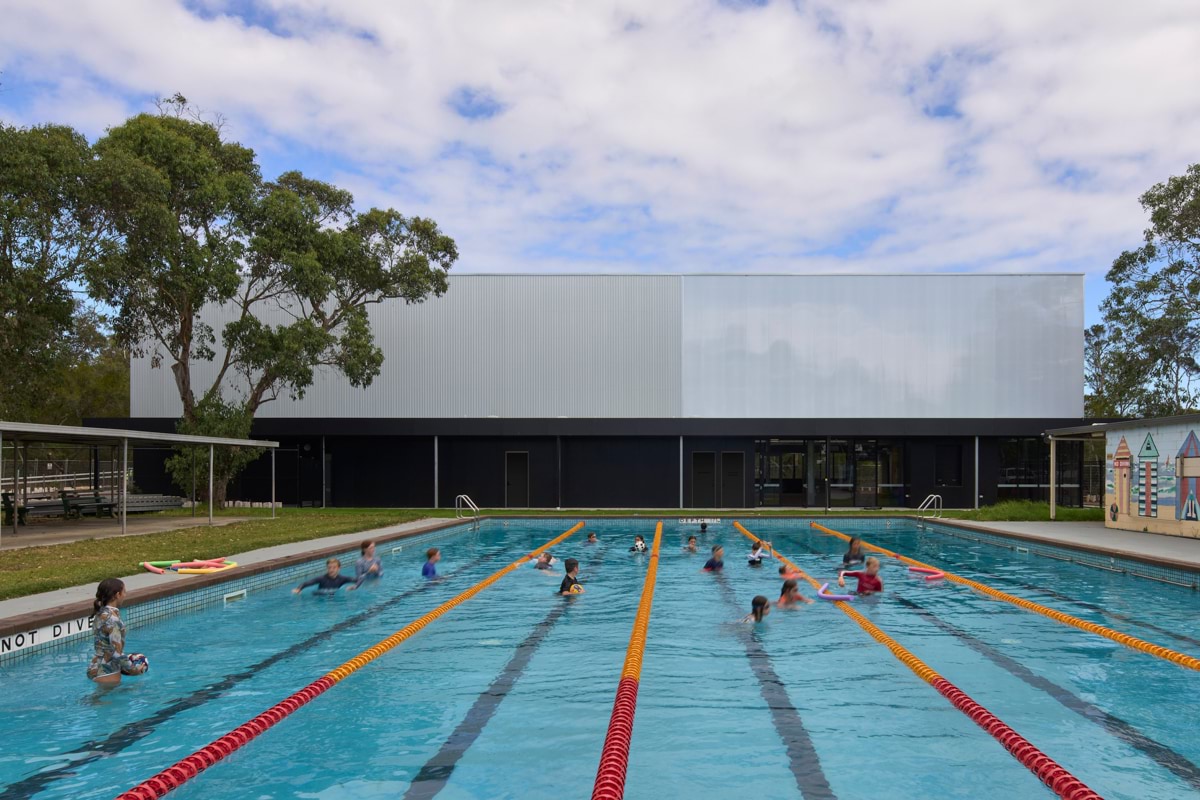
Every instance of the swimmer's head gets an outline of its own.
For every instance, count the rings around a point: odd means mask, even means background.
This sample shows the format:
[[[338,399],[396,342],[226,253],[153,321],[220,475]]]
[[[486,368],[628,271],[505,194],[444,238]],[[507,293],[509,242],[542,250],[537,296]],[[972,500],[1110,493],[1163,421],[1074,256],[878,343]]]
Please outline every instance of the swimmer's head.
[[[760,595],[754,597],[752,601],[752,615],[755,621],[762,621],[769,611],[769,599],[765,596]]]
[[[635,535],[635,542],[644,542],[644,538],[643,536],[639,534],[640,535]]]
[[[714,557],[719,558],[723,555],[723,547],[720,545],[714,545],[712,548],[712,553]]]
[[[872,556],[867,558],[865,561],[865,569],[868,574],[873,575],[877,574],[880,568],[880,563],[878,559]]]
[[[112,604],[113,601],[125,592],[125,585],[119,578],[107,578],[100,582],[95,595],[93,616],[98,613],[105,606]]]
[[[789,597],[797,591],[797,581],[793,579],[788,579],[784,581],[781,590],[781,598]]]
[[[432,562],[436,562],[440,560],[440,550],[437,548],[429,548],[426,553],[427,561]]]
[[[570,575],[575,573],[578,570],[579,564],[578,560],[573,558],[569,558],[564,561],[565,572]]]
[[[587,541],[593,543],[598,542],[597,534],[593,532],[588,533]]]
[[[861,553],[862,545],[861,537],[857,536],[853,536],[850,540],[849,545],[849,553]]]
[[[340,561],[335,558],[329,558],[326,563],[327,569],[327,574],[331,577],[336,577],[340,571]]]
[[[689,545],[694,544],[697,542],[697,537],[693,535],[689,536],[687,541]]]
[[[375,542],[372,540],[368,540],[361,543],[360,548],[362,555],[369,558],[374,556],[375,548]]]
[[[702,532],[706,532],[707,530],[707,523],[702,522],[700,525],[700,531]]]
[[[778,570],[780,576],[788,574],[789,568],[785,565],[781,565]]]

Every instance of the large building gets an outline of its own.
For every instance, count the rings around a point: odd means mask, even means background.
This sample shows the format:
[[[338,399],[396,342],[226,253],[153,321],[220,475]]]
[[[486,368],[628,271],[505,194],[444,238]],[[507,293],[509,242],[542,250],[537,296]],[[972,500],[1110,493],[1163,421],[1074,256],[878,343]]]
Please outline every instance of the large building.
[[[374,334],[386,357],[381,373],[367,389],[355,389],[339,376],[324,373],[300,400],[281,398],[260,409],[253,435],[280,440],[278,492],[283,502],[345,506],[448,506],[461,493],[492,507],[914,507],[930,494],[941,494],[946,506],[965,507],[1009,497],[1043,497],[1048,480],[1042,431],[1081,423],[1083,394],[1083,277],[1076,274],[930,275],[455,275],[445,296],[419,305],[383,304],[370,311]],[[169,430],[181,409],[171,372],[143,358],[132,361],[131,425]],[[1082,446],[1059,451],[1061,502],[1081,502]],[[262,501],[270,492],[266,461],[252,466],[231,487],[231,497]],[[166,489],[158,453],[139,453],[137,481],[144,489]],[[211,308],[204,319],[220,331],[224,312]]]

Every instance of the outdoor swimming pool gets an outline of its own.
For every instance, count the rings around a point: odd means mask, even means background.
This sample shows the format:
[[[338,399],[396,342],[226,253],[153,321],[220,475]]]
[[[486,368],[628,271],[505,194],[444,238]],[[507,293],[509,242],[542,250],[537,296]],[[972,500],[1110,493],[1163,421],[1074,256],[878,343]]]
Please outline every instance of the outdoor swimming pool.
[[[516,571],[351,676],[171,794],[170,798],[514,798],[590,796],[648,559],[627,551],[635,532],[652,539],[655,520],[593,520],[554,551],[579,558],[587,594],[568,600],[554,596],[562,571],[549,577],[529,567]],[[727,569],[719,578],[699,572],[707,554],[686,554],[681,545],[699,526],[666,521],[628,769],[626,797],[1038,798],[1054,795],[1004,749],[831,604],[773,612],[763,626],[737,624],[756,594],[778,597],[777,566],[747,567],[748,541],[725,520],[700,535],[702,549],[724,543]],[[130,648],[150,655],[152,671],[111,691],[96,690],[83,676],[91,644],[16,661],[0,671],[0,799],[113,797],[219,737],[574,524],[575,520],[486,520],[479,530],[437,536],[446,580],[428,585],[419,576],[424,547],[408,546],[393,556],[383,547],[386,577],[363,591],[324,598],[292,595],[288,586],[250,594],[245,600],[129,630]],[[1200,793],[1200,738],[1194,735],[1196,672],[945,582],[926,583],[885,558],[885,595],[854,601],[856,609],[1105,798],[1172,798]],[[831,527],[1041,603],[1191,655],[1200,657],[1200,596],[1193,590],[1011,551],[883,519],[832,521]],[[809,528],[806,520],[755,519],[744,524],[817,578],[832,578],[845,544]],[[597,532],[601,544],[585,545],[586,533]]]

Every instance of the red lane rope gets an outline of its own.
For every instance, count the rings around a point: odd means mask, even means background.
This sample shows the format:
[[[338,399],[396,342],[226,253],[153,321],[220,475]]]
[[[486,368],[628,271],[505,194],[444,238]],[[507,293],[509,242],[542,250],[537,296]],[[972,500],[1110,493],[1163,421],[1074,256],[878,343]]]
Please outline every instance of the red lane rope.
[[[1016,732],[1009,726],[944,678],[846,602],[838,601],[833,603],[877,641],[889,649],[896,658],[923,680],[929,683],[942,695],[996,740],[1021,763],[1064,800],[1102,800],[1101,796]],[[816,588],[820,584],[789,559],[772,549],[773,555]],[[734,527],[750,539],[758,541],[757,537],[735,520]]]
[[[569,530],[439,606],[311,684],[170,767],[118,796],[117,800],[157,800],[257,737],[346,677],[414,635],[434,620],[482,591],[503,577],[526,563],[528,559],[563,541],[583,527],[585,523],[579,522]]]
[[[631,634],[621,678],[619,682],[592,795],[593,800],[621,800],[624,795],[625,780],[642,663],[653,600],[663,527],[661,520],[657,524],[642,594]]]

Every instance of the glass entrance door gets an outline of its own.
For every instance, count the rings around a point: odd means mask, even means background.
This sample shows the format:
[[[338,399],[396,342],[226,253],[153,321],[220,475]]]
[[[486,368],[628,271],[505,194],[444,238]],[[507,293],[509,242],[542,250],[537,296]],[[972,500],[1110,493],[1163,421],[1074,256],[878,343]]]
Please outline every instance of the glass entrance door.
[[[826,448],[824,439],[796,440],[772,440],[759,440],[756,444],[756,479],[757,501],[760,506],[809,507],[824,507],[826,495]]]

